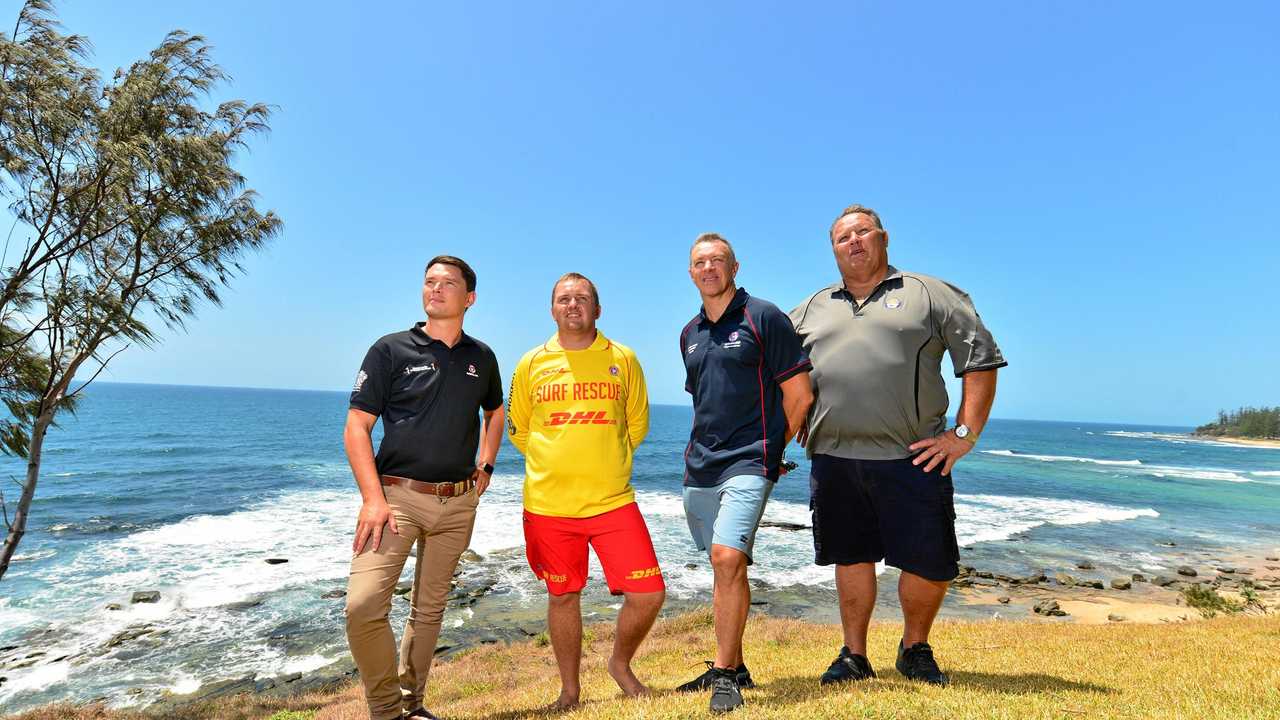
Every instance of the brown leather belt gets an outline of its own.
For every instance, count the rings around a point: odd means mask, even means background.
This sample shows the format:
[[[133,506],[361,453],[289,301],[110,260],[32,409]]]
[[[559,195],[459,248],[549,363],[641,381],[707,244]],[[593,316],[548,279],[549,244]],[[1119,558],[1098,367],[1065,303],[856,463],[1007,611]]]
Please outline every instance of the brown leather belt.
[[[443,498],[453,497],[463,495],[475,487],[475,479],[469,478],[456,482],[428,482],[390,475],[380,475],[382,486],[397,485],[416,492],[432,495]]]

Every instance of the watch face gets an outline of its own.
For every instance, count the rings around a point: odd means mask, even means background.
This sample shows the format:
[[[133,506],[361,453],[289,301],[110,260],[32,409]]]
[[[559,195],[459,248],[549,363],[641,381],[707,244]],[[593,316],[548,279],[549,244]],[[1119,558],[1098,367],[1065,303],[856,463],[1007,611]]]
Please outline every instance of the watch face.
[[[962,439],[968,436],[970,431],[966,425],[958,425],[955,429],[955,435]]]

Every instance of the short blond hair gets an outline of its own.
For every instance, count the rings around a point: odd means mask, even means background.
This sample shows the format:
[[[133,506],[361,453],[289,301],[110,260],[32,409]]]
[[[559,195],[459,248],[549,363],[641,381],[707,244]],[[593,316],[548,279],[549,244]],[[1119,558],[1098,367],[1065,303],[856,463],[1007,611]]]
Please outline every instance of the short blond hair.
[[[834,230],[836,225],[840,220],[849,215],[856,214],[864,214],[872,218],[878,228],[882,230],[884,229],[879,215],[875,210],[860,204],[853,204],[846,207],[832,223],[829,230],[829,235],[834,242]]]
[[[712,232],[707,232],[699,235],[695,240],[690,249],[690,256],[699,244],[706,243],[718,243],[723,244],[728,251],[730,263],[736,263],[736,255],[730,242],[720,234]]]
[[[596,287],[592,281],[584,275],[576,272],[568,272],[563,275],[553,284],[552,297],[551,299],[553,304],[555,303],[556,289],[562,282],[576,280],[584,281],[588,284],[594,304],[598,307],[600,305],[598,292]]]

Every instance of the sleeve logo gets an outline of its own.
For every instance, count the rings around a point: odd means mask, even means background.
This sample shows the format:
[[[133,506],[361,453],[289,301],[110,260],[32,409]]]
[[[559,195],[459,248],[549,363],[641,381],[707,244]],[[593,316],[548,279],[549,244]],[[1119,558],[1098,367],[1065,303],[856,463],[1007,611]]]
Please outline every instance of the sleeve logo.
[[[367,379],[368,375],[362,368],[357,374],[354,384],[353,392],[359,392]]]

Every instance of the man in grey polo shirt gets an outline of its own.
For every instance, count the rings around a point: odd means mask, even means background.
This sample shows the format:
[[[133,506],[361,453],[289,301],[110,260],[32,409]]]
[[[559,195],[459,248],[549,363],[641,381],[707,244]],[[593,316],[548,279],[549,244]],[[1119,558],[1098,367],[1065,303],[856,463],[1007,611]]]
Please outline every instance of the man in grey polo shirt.
[[[875,210],[854,204],[841,213],[829,231],[841,281],[818,290],[790,313],[813,367],[812,378],[815,399],[799,439],[812,461],[810,485],[816,563],[834,566],[845,645],[821,679],[823,685],[876,676],[865,655],[867,631],[876,597],[875,563],[881,560],[901,570],[898,587],[905,628],[898,650],[896,668],[907,678],[945,686],[948,680],[935,661],[927,637],[950,583],[959,570],[951,469],[973,447],[988,418],[995,394],[997,369],[1007,364],[966,293],[940,279],[896,269],[888,263],[889,236]],[[948,399],[941,369],[944,351],[950,355],[954,373],[963,379],[963,393],[954,428],[947,428]]]

